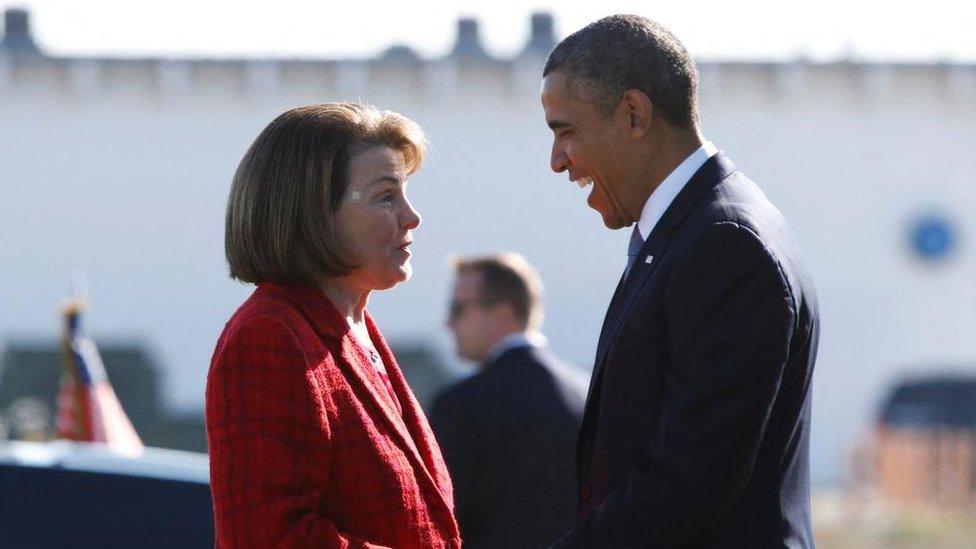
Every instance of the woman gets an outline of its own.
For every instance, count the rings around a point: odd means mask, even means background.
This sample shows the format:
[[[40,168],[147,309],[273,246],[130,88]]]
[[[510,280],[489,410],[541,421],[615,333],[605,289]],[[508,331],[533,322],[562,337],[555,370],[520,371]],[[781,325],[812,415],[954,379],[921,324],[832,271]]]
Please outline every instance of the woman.
[[[207,381],[206,418],[218,547],[459,547],[449,475],[428,423],[366,306],[371,291],[389,289],[411,276],[409,247],[421,219],[406,198],[407,179],[423,162],[426,140],[418,125],[397,114],[358,104],[340,103],[302,107],[285,112],[265,128],[243,158],[234,177],[228,203],[225,246],[232,279],[258,284],[256,290],[229,320],[217,344]]]

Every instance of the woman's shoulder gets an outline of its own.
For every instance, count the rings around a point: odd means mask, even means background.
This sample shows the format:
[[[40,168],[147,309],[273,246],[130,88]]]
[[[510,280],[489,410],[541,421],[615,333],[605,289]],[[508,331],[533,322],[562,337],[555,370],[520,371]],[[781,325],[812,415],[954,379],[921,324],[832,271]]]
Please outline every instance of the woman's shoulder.
[[[300,318],[299,311],[293,304],[271,292],[264,291],[263,287],[258,287],[238,308],[227,322],[227,327],[266,323],[269,324],[282,323],[286,325],[291,324]]]
[[[259,287],[245,302],[241,304],[225,325],[214,352],[214,360],[228,347],[244,345],[250,347],[257,345],[272,345],[276,347],[302,349],[317,340],[311,327],[298,308],[288,301],[269,292],[265,292]]]

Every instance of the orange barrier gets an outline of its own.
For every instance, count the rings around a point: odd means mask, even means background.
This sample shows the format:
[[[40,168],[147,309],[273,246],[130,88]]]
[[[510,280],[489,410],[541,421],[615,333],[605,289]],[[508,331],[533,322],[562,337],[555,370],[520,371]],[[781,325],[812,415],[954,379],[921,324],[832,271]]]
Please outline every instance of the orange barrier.
[[[872,475],[872,482],[886,501],[905,505],[933,504],[943,506],[968,506],[976,504],[976,431],[965,429],[926,430],[905,428],[881,427],[876,431],[872,454],[875,468]]]

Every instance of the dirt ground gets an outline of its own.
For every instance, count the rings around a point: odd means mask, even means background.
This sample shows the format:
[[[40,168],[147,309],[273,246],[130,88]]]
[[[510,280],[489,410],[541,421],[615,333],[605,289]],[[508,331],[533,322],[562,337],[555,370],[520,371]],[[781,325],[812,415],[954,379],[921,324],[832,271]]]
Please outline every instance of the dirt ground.
[[[934,507],[894,508],[871,496],[854,496],[836,491],[821,491],[814,495],[813,510],[816,544],[819,549],[976,549],[976,506],[968,508],[938,508]]]

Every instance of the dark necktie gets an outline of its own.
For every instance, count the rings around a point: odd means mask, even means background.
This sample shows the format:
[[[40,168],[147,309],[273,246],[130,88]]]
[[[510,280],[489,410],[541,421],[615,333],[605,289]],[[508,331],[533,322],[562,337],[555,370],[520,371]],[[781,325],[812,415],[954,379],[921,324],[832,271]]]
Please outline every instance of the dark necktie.
[[[644,244],[644,239],[642,238],[638,229],[638,225],[635,223],[630,240],[628,248],[628,258],[626,267],[623,278],[626,279],[634,264]]]

